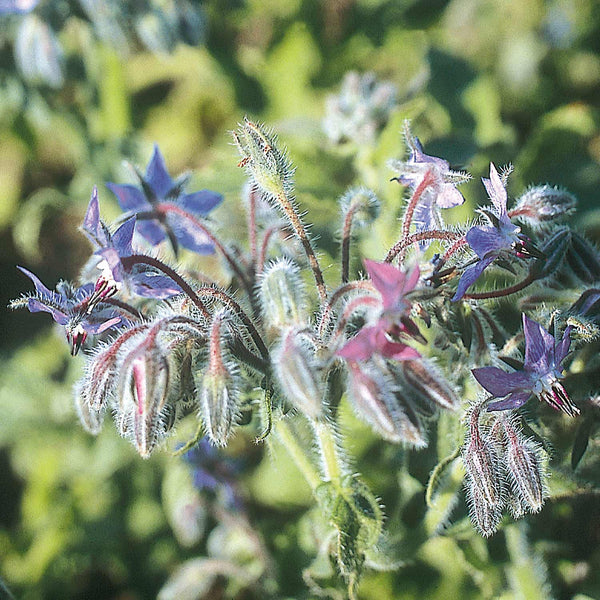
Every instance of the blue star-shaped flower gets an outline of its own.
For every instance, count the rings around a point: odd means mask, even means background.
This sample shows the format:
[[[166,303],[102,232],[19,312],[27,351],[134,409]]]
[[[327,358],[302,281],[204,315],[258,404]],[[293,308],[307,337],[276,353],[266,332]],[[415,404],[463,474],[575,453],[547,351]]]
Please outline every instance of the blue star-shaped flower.
[[[131,216],[112,234],[100,219],[97,189],[94,188],[82,226],[82,230],[95,247],[95,255],[102,257],[97,266],[102,272],[100,279],[105,282],[106,286],[117,291],[125,284],[134,293],[143,297],[162,299],[181,293],[181,289],[169,278],[159,274],[144,265],[137,265],[132,268],[125,268],[121,259],[134,255],[132,243],[136,218]]]
[[[166,169],[164,159],[156,144],[152,157],[147,167],[145,176],[139,174],[141,189],[135,186],[108,183],[107,187],[115,194],[122,209],[128,213],[137,216],[136,229],[150,244],[157,245],[168,238],[176,254],[180,245],[199,254],[208,254],[214,252],[214,246],[205,233],[195,226],[192,219],[186,218],[186,214],[196,217],[203,217],[222,202],[223,196],[213,191],[203,190],[189,194],[182,193],[187,178],[180,178],[174,182]]]
[[[466,234],[466,240],[479,259],[476,263],[465,270],[460,279],[452,301],[458,301],[463,297],[467,290],[479,277],[487,267],[504,254],[509,253],[521,257],[538,257],[542,256],[529,239],[521,233],[521,228],[512,223],[507,211],[507,194],[503,183],[493,163],[490,163],[490,179],[482,178],[483,182],[493,206],[493,210],[484,209],[480,211],[490,220],[490,225],[480,225],[472,227]]]
[[[533,394],[541,401],[545,401],[557,410],[560,410],[572,417],[578,415],[580,411],[571,401],[559,380],[563,378],[562,363],[569,351],[571,326],[567,327],[560,342],[556,342],[554,337],[540,325],[523,314],[523,327],[525,338],[525,361],[521,370],[510,373],[496,367],[473,368],[472,372],[477,381],[495,398],[502,398],[487,407],[490,411],[520,408]]]
[[[32,281],[35,287],[35,294],[24,297],[11,303],[12,308],[18,308],[26,304],[31,313],[40,312],[47,312],[51,314],[55,322],[64,326],[67,339],[71,346],[71,354],[76,355],[89,334],[95,335],[121,324],[124,320],[113,307],[101,302],[109,295],[105,290],[96,285],[90,283],[77,288],[64,281],[59,282],[56,287],[56,293],[50,290],[32,273],[23,267],[16,267]]]
[[[418,138],[413,136],[407,124],[405,124],[405,137],[409,152],[409,161],[393,161],[390,166],[400,174],[395,179],[404,185],[408,186],[413,193],[423,181],[429,172],[432,181],[423,192],[415,208],[413,218],[417,232],[427,231],[440,225],[441,220],[439,210],[453,207],[464,204],[464,198],[456,186],[469,180],[470,176],[465,173],[451,170],[448,162],[441,158],[426,155]]]

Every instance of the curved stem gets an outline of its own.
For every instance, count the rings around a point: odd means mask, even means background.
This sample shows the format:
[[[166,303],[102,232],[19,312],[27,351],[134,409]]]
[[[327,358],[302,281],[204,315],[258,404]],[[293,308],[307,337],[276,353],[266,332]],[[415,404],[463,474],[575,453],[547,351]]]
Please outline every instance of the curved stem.
[[[462,297],[465,299],[472,299],[476,300],[498,298],[507,296],[520,291],[536,281],[537,277],[530,274],[522,281],[509,287],[493,291],[476,293],[466,294]]]
[[[360,207],[360,203],[354,202],[350,207],[345,215],[342,234],[341,269],[341,279],[342,283],[347,283],[349,275],[350,250],[352,223],[355,213]]]
[[[210,314],[205,305],[190,285],[173,269],[154,257],[143,255],[132,255],[130,256],[121,258],[121,262],[125,270],[130,270],[133,265],[138,264],[146,264],[159,270],[174,281],[197,307],[205,318],[209,318]]]
[[[115,298],[104,298],[101,302],[120,308],[125,311],[128,312],[138,319],[143,321],[143,315],[134,307],[126,303]]]
[[[252,287],[247,278],[245,273],[241,270],[238,263],[228,250],[219,240],[208,227],[193,215],[174,204],[166,202],[160,204],[157,210],[163,213],[174,213],[190,221],[196,227],[206,235],[224,257],[232,270],[239,280],[250,298],[253,294]]]
[[[370,280],[358,280],[346,284],[337,289],[332,295],[328,302],[323,309],[318,327],[318,334],[321,338],[329,323],[334,306],[346,293],[359,289],[373,291],[373,286]]]
[[[268,246],[272,237],[276,232],[285,229],[280,225],[275,225],[270,227],[266,230],[262,240],[261,247],[256,267],[256,273],[260,274],[263,272]]]
[[[210,296],[218,299],[230,308],[243,323],[263,358],[268,361],[269,356],[269,352],[262,338],[252,321],[238,303],[228,294],[222,290],[209,286],[203,286],[198,289],[198,294],[206,296]]]
[[[433,230],[431,231],[427,231],[415,233],[407,237],[402,239],[393,246],[389,251],[385,259],[385,262],[391,263],[398,254],[411,245],[422,241],[435,239],[454,242],[464,236],[460,234],[449,231],[437,230]]]
[[[306,229],[292,203],[285,193],[279,192],[275,197],[282,210],[288,219],[296,235],[299,239],[303,248],[314,276],[319,296],[322,304],[327,300],[327,292],[322,272],[317,258]]]
[[[451,256],[463,246],[468,243],[465,236],[463,236],[456,241],[441,257],[441,264],[445,263]]]

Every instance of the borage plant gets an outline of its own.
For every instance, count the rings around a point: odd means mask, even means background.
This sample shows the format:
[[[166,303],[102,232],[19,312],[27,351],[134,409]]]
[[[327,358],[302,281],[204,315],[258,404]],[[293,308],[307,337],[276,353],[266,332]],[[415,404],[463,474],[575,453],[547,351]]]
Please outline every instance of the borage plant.
[[[182,418],[193,414],[198,420],[197,434],[177,452],[193,452],[192,462],[200,460],[202,489],[215,489],[222,474],[210,472],[212,446],[224,446],[242,423],[254,428],[257,442],[276,440],[285,448],[308,483],[328,529],[320,537],[320,557],[333,558],[347,594],[353,598],[365,567],[397,568],[393,548],[400,543],[383,530],[384,508],[360,475],[347,449],[346,405],[382,439],[408,449],[425,449],[431,436],[450,437],[451,454],[438,457],[424,494],[431,511],[442,503],[451,465],[463,480],[473,525],[486,537],[497,531],[506,510],[515,518],[540,510],[550,492],[548,443],[554,423],[596,410],[582,386],[569,383],[586,371],[569,369],[598,337],[600,258],[596,249],[565,223],[576,204],[570,193],[547,186],[531,187],[510,207],[505,186],[510,170],[498,171],[493,163],[483,183],[492,205],[480,207],[472,224],[448,227],[443,213],[465,202],[458,186],[471,176],[451,169],[444,159],[428,156],[406,125],[408,159],[391,162],[395,180],[409,191],[398,240],[384,257],[364,259],[365,278],[351,279],[351,244],[359,228],[367,231],[381,210],[376,196],[364,187],[351,188],[341,199],[340,270],[325,277],[314,242],[294,199],[293,167],[273,134],[247,118],[233,136],[249,180],[245,190],[249,250],[221,239],[207,215],[223,198],[215,192],[184,193],[186,178],[172,179],[157,147],[137,186],[108,184],[125,213],[116,227],[107,227],[100,218],[98,195],[95,189],[81,228],[94,247],[80,287],[61,281],[52,292],[31,272],[21,269],[32,281],[36,290],[11,304],[49,313],[65,330],[74,355],[83,348],[86,374],[76,387],[76,405],[83,424],[93,434],[100,430],[105,414],[111,411],[119,433],[132,442],[141,456],[148,458]],[[224,259],[228,274],[227,287],[202,281],[195,272],[174,268],[144,248],[164,245],[204,254],[216,252]],[[449,531],[462,514],[455,500],[445,506],[431,533]],[[318,591],[317,579],[331,577],[326,568],[305,570],[305,580]],[[572,456],[575,467],[585,448],[585,439]],[[241,506],[237,491],[229,494],[231,506]],[[227,490],[234,490],[234,473],[227,474]],[[436,430],[436,420],[445,423],[445,434]]]

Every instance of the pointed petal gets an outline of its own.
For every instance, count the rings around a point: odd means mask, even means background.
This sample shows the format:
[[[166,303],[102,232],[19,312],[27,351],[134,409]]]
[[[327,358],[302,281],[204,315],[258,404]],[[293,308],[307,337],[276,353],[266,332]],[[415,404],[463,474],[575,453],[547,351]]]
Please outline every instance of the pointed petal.
[[[472,369],[472,373],[481,386],[483,387],[495,397],[503,397],[512,392],[519,390],[523,390],[531,387],[531,378],[527,373],[519,371],[509,373],[497,367],[490,366],[486,367]]]
[[[37,292],[43,297],[47,297],[60,303],[64,300],[60,295],[55,292],[49,290],[40,280],[37,276],[23,267],[17,266],[17,269],[27,276],[33,283]]]
[[[171,213],[167,218],[169,225],[170,225],[177,240],[181,246],[199,254],[210,254],[214,253],[214,245],[206,233],[198,229],[193,222],[179,215]]]
[[[202,191],[184,195],[177,203],[185,210],[195,215],[204,216],[222,202],[224,198],[221,194],[208,190],[200,190]]]
[[[491,403],[487,407],[487,411],[495,411],[512,409],[516,409],[525,404],[530,397],[531,393],[527,391],[523,392],[516,392],[509,395],[506,399]]]
[[[377,350],[377,332],[380,330],[378,326],[364,327],[337,352],[337,355],[350,361],[359,361],[369,359]]]
[[[174,186],[174,182],[170,176],[166,168],[163,156],[161,154],[157,144],[155,144],[153,154],[146,172],[146,180],[156,195],[158,199],[164,199]]]
[[[105,321],[102,321],[98,323],[94,323],[86,322],[82,323],[84,330],[91,334],[97,334],[101,333],[118,324],[122,322],[122,318],[120,316],[116,316]]]
[[[42,312],[46,312],[51,314],[54,320],[61,325],[65,325],[69,320],[69,316],[65,313],[61,311],[54,307],[46,305],[41,301],[35,298],[28,298],[28,308],[31,313]]]
[[[523,327],[525,338],[525,369],[534,371],[542,374],[548,372],[553,366],[555,340],[552,335],[548,332],[539,324],[523,314]]]
[[[461,205],[463,204],[465,200],[463,196],[453,184],[449,183],[443,183],[437,196],[436,203],[439,208],[450,208]]]
[[[454,302],[459,300],[463,297],[467,290],[479,277],[482,273],[493,261],[496,258],[494,254],[486,257],[479,261],[474,265],[466,269],[463,273],[459,281],[455,295],[450,300]]]
[[[167,277],[147,271],[131,276],[131,284],[134,291],[137,295],[148,298],[163,299],[168,298],[181,293],[180,287]]]
[[[572,330],[572,326],[567,326],[565,330],[562,338],[560,342],[556,345],[555,352],[555,357],[554,361],[556,367],[560,367],[563,361],[568,354],[571,342],[570,338],[570,334]]]
[[[143,192],[133,185],[124,185],[111,183],[107,183],[106,186],[117,198],[119,204],[122,210],[127,211],[135,212],[152,211],[152,205],[148,202],[143,193]]]
[[[151,245],[155,246],[162,242],[167,237],[163,227],[157,220],[137,220],[136,227],[137,232],[148,241]]]
[[[136,221],[136,217],[131,217],[124,222],[115,232],[112,237],[112,244],[120,257],[124,258],[133,254],[132,242]]]
[[[482,178],[483,183],[486,188],[488,194],[497,211],[499,216],[505,215],[507,212],[507,194],[505,188],[494,164],[490,163],[490,179]]]
[[[375,287],[381,293],[384,311],[391,308],[396,308],[403,296],[415,287],[419,278],[419,271],[416,267],[408,277],[404,271],[388,263],[379,263],[365,258],[364,263],[365,267]]]
[[[496,227],[488,226],[474,226],[466,233],[466,239],[472,249],[480,259],[490,252],[496,252],[510,246],[511,241],[507,240]]]
[[[100,247],[105,246],[109,243],[107,233],[100,220],[99,205],[97,187],[94,186],[92,194],[82,226],[83,231],[92,243]]]

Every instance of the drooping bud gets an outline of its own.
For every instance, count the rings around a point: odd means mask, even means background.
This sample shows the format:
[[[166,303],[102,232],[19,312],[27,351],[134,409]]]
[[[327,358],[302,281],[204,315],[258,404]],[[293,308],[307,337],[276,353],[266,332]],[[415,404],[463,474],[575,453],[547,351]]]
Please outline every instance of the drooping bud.
[[[454,410],[459,406],[459,400],[454,391],[446,380],[430,362],[424,359],[418,360],[401,361],[400,365],[403,376],[406,382],[415,392],[423,398],[432,402],[443,409]]]
[[[305,325],[309,322],[305,287],[300,275],[299,267],[291,261],[286,259],[278,259],[270,264],[265,270],[260,282],[260,295],[263,318],[266,326],[277,331],[292,326],[300,326]]]
[[[511,418],[504,418],[503,423],[507,439],[506,466],[514,493],[522,504],[526,506],[530,512],[539,512],[543,506],[545,493],[544,486],[544,466],[542,461],[540,448],[531,439],[524,437]]]
[[[237,131],[232,133],[236,145],[242,158],[238,166],[246,168],[248,174],[260,189],[269,197],[276,197],[281,194],[291,191],[293,179],[293,168],[285,153],[279,150],[276,136],[263,125],[252,122],[248,118],[244,118],[244,122],[239,127]]]
[[[411,419],[396,394],[398,390],[383,361],[372,360],[367,362],[359,363],[355,361],[348,361],[349,378],[348,383],[348,394],[357,415],[371,426],[373,430],[386,440],[396,443],[405,442],[417,447],[422,447],[427,444],[419,422]]]
[[[104,406],[98,410],[92,409],[86,394],[86,390],[84,381],[79,381],[74,387],[74,394],[75,406],[81,423],[86,430],[93,435],[97,435],[100,431],[102,427],[106,410]]]
[[[274,356],[275,372],[285,397],[294,407],[311,418],[316,419],[321,418],[323,411],[323,399],[325,384],[322,370],[316,355],[316,348],[308,333],[301,329],[291,328],[284,334],[280,345]]]
[[[373,191],[363,186],[349,188],[341,197],[339,201],[341,213],[344,221],[347,215],[351,214],[353,225],[361,227],[365,226],[373,222],[379,215],[381,205],[379,200]]]
[[[196,375],[202,378],[197,383],[199,393],[200,415],[203,421],[206,433],[210,441],[215,445],[224,446],[233,432],[233,428],[240,421],[239,406],[238,372],[234,365],[229,363],[226,359],[225,334],[223,328],[228,312],[222,308],[214,314],[209,337],[209,358],[207,370]]]
[[[479,421],[481,409],[481,404],[473,408],[469,417],[469,428],[468,441],[463,448],[462,455],[466,473],[465,483],[472,521],[485,537],[492,535],[496,530],[501,518],[504,501],[504,488],[502,476],[503,470],[496,444],[486,431],[481,429]]]
[[[511,218],[515,218],[524,222],[532,228],[538,228],[544,225],[553,224],[574,212],[577,201],[575,197],[567,191],[547,185],[533,187],[526,191],[517,201],[510,213]]]

